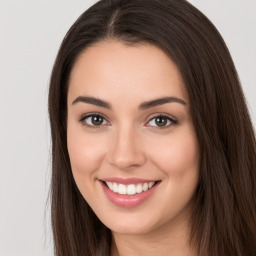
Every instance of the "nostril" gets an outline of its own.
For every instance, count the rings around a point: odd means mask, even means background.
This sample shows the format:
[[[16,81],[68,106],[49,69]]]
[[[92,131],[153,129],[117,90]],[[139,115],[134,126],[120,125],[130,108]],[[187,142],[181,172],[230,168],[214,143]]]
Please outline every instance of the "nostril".
[[[124,170],[133,168],[141,166],[146,162],[146,158],[145,156],[144,149],[142,149],[134,142],[132,138],[128,138],[132,136],[128,136],[124,139],[122,135],[122,139],[120,136],[117,140],[112,141],[112,143],[110,148],[107,154],[108,161],[111,165],[116,167],[119,169]]]
[[[141,153],[135,153],[131,152],[126,153],[118,152],[116,153],[111,155],[109,154],[108,160],[109,164],[121,170],[129,170],[133,168],[137,168],[143,166],[141,165],[145,164],[146,160],[145,156]]]

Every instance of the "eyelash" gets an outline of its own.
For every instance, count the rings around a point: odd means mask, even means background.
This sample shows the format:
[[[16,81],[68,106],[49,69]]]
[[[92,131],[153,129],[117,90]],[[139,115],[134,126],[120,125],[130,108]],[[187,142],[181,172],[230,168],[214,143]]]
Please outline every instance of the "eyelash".
[[[103,127],[101,126],[105,126],[103,125],[91,125],[86,123],[85,121],[87,118],[94,117],[98,117],[103,118],[106,122],[106,118],[101,114],[97,113],[92,113],[84,115],[80,118],[80,120],[79,121],[84,125],[92,129],[98,129]]]
[[[178,124],[178,122],[176,119],[172,118],[169,116],[165,114],[160,113],[156,115],[150,118],[150,119],[145,126],[149,127],[151,126],[147,124],[149,123],[153,120],[158,118],[162,118],[170,122],[170,123],[171,124],[160,127],[162,126],[152,126],[150,127],[161,129],[166,129],[170,127]],[[107,124],[93,125],[89,124],[84,121],[88,118],[97,117],[101,118],[108,123],[109,123],[103,115],[99,113],[91,113],[82,116],[79,121],[84,125],[92,129],[99,129],[106,125]]]
[[[154,127],[160,129],[165,129],[170,128],[170,127],[178,124],[178,121],[176,119],[172,118],[168,115],[159,113],[159,114],[156,115],[150,118],[150,120],[148,121],[146,126],[149,126],[148,124],[155,119],[155,123],[157,118],[162,118],[166,121],[170,123],[168,125],[160,126],[152,126],[150,127]]]

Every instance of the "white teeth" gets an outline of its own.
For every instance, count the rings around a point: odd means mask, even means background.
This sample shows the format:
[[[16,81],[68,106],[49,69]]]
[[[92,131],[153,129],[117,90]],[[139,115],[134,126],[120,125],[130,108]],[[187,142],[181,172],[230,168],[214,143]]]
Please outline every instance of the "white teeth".
[[[142,184],[138,184],[136,188],[136,193],[141,193],[142,191]]]
[[[131,184],[132,185],[128,185],[127,189],[127,193],[128,195],[132,195],[136,194],[136,190],[135,185]]]
[[[137,184],[128,184],[130,185],[119,184],[112,182],[106,182],[107,185],[109,189],[116,193],[124,195],[133,195],[137,193],[138,194],[144,192],[153,187],[153,186],[156,182],[143,183]]]
[[[121,184],[119,184],[118,189],[118,193],[121,194],[127,194],[126,191],[127,193],[127,189],[125,185]]]
[[[112,190],[113,190],[113,184],[110,182],[106,182],[107,186]]]
[[[151,188],[154,184],[154,182],[150,182],[148,187]]]
[[[143,191],[147,191],[149,186],[149,184],[148,183],[144,183],[143,186]]]
[[[114,183],[112,187],[114,188],[112,189],[109,187],[113,192],[118,193],[118,187],[116,183]]]

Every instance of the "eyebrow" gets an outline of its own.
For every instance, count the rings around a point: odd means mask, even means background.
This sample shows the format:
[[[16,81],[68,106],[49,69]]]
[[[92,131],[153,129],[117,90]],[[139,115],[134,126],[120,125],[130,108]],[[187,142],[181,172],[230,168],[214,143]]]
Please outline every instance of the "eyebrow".
[[[175,97],[163,97],[165,98],[161,98],[145,102],[140,104],[139,109],[143,110],[160,105],[168,103],[174,103],[172,102],[183,104],[181,105],[186,105],[186,102],[183,100],[179,98]]]
[[[72,105],[74,105],[80,102],[85,103],[91,104],[94,105],[105,108],[110,109],[112,108],[110,104],[100,99],[95,98],[95,97],[84,96],[80,96],[76,98],[72,103]]]
[[[160,105],[162,105],[168,103],[174,103],[172,102],[178,103],[184,105],[188,104],[183,100],[179,98],[175,97],[162,97],[164,98],[160,98],[145,102],[144,102],[139,105],[139,109],[142,110],[143,110]],[[72,105],[74,105],[80,102],[94,105],[108,109],[112,109],[111,105],[105,101],[94,97],[86,96],[78,96],[72,103]]]

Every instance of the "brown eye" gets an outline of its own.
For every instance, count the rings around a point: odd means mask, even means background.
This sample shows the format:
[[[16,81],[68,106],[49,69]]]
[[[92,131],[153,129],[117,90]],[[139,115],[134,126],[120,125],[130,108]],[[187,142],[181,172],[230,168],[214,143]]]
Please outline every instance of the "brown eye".
[[[168,127],[168,126],[177,124],[177,121],[167,116],[163,116],[159,115],[160,116],[157,116],[151,119],[148,124],[149,124],[149,126],[156,127],[165,128],[163,127]]]
[[[102,119],[104,118],[98,115],[96,116],[92,116],[91,119],[91,123],[94,125],[99,125],[103,124],[104,119]]]
[[[155,123],[156,125],[162,127],[160,126],[165,126],[166,125],[168,121],[166,117],[160,117],[162,116],[155,118]]]
[[[92,115],[84,116],[80,121],[86,125],[89,126],[93,127],[98,126],[104,125],[108,123],[105,119],[105,118],[100,115],[97,115],[96,114]]]

